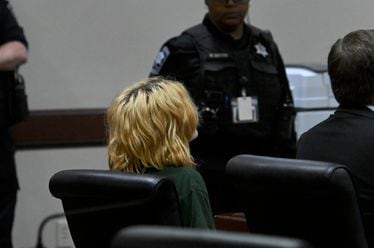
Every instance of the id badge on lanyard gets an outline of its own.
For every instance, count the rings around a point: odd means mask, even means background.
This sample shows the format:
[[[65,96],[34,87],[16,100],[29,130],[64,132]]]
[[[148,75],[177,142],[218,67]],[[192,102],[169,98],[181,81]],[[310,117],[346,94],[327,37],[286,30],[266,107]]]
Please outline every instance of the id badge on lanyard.
[[[246,123],[254,123],[259,121],[258,106],[258,100],[257,96],[246,96],[246,93],[244,88],[242,91],[242,97],[233,98],[231,102],[232,112],[232,119],[233,123],[237,124]]]

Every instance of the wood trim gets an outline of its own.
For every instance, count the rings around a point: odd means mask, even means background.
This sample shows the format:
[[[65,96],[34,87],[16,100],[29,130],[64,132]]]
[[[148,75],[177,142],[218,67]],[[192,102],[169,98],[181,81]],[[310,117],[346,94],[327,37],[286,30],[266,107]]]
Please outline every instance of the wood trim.
[[[106,145],[105,109],[79,109],[65,110],[43,110],[31,111],[30,116],[26,121],[18,124],[11,129],[14,137],[17,148],[24,149],[38,148],[59,147],[86,146]]]
[[[249,230],[245,216],[245,214],[241,212],[238,213],[231,213],[219,214],[214,216],[215,226],[217,230],[231,231],[236,232],[244,232],[248,234]]]

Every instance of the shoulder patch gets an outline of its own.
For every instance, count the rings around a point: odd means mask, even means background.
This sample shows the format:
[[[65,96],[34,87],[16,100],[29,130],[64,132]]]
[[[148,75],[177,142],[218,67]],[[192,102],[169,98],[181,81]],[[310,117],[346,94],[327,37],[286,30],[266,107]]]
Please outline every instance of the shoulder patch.
[[[10,4],[12,3],[6,2],[6,6],[9,11],[14,15],[14,10],[12,5]]]
[[[158,75],[164,64],[170,54],[170,51],[168,47],[166,46],[164,46],[159,52],[156,58],[152,67],[151,74],[156,75]]]
[[[15,20],[17,20],[14,10],[13,6],[12,5],[10,2],[5,1],[6,3],[6,7],[11,15],[12,15]]]

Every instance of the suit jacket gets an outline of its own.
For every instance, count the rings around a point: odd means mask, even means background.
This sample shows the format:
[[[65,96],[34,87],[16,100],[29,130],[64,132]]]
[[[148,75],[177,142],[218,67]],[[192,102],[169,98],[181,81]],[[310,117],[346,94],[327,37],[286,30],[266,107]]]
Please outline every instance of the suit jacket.
[[[367,237],[369,240],[369,247],[374,247],[374,150],[374,112],[365,106],[357,107],[346,107],[340,106],[329,118],[312,128],[301,136],[297,146],[297,158],[304,159],[326,161],[345,165],[351,172],[358,191],[360,206],[363,212],[365,225],[366,225]]]

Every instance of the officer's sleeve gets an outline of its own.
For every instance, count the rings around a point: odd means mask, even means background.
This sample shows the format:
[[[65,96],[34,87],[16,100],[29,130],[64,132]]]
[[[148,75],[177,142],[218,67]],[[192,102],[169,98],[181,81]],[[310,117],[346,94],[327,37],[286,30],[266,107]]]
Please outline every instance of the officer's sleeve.
[[[153,64],[150,74],[150,76],[163,76],[172,79],[180,81],[185,84],[189,88],[193,88],[193,80],[197,78],[197,73],[199,73],[199,59],[198,54],[195,48],[192,39],[186,35],[182,35],[171,39],[164,44],[159,51]]]
[[[0,0],[0,44],[3,44],[12,41],[18,41],[22,43],[27,47],[27,41],[24,34],[22,27],[19,25],[13,12],[12,8],[6,0]]]
[[[295,117],[295,111],[293,103],[293,99],[290,88],[288,80],[284,63],[280,53],[275,43],[274,42],[274,47],[275,47],[278,71],[282,89],[282,94],[280,110],[279,114],[279,118],[277,122],[277,133],[278,135],[275,150],[276,155],[280,155],[283,157],[295,157],[296,149],[296,135],[294,123]]]

